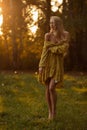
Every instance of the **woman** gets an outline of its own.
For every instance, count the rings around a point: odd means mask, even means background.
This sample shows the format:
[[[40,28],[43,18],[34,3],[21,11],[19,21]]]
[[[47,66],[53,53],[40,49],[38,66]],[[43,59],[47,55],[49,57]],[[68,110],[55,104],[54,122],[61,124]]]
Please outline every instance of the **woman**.
[[[44,83],[45,83],[46,87],[46,98],[48,105],[49,110],[49,114],[48,118],[51,119],[53,119],[56,115],[56,107],[57,97],[55,87],[61,84],[62,84],[63,78],[63,61],[64,57],[66,54],[68,50],[69,44],[68,45],[69,39],[69,34],[68,32],[64,30],[63,24],[61,18],[60,18],[56,16],[52,16],[50,19],[50,32],[49,32],[45,34],[45,39],[42,53],[41,58],[39,64],[39,80]]]

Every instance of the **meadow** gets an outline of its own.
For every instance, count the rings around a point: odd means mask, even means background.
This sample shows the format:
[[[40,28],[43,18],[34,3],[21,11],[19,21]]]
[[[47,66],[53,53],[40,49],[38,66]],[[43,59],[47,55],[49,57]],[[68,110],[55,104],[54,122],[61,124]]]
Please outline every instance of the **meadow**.
[[[45,87],[39,83],[37,79],[37,75],[35,73],[23,72],[18,72],[14,71],[16,72],[1,72],[0,75],[0,130],[87,130],[87,75],[83,73],[66,73],[64,76],[64,87],[62,88],[56,88],[58,100],[57,101],[57,116],[55,120],[51,121],[48,120],[48,111],[45,98]]]

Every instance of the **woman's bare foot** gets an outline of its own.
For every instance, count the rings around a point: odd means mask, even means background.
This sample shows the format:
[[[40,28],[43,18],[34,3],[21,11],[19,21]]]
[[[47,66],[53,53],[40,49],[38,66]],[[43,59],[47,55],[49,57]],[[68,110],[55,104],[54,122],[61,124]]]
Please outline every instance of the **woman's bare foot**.
[[[52,119],[52,114],[53,113],[49,112],[48,119],[52,120],[50,119]]]

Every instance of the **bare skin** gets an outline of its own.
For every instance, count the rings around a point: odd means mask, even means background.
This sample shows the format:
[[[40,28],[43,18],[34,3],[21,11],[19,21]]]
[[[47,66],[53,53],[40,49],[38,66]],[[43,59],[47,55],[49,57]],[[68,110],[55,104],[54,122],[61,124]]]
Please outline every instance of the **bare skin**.
[[[49,119],[54,119],[56,115],[56,108],[57,96],[55,88],[56,88],[56,85],[53,78],[52,77],[48,83],[47,82],[46,89],[46,99],[48,106],[49,111],[48,118]],[[48,41],[49,41],[49,35],[52,40],[54,43],[53,39],[54,40],[53,38],[55,38],[50,36],[52,36],[51,33],[45,35],[45,40]],[[39,73],[40,75],[43,71],[43,69],[41,66],[39,69]]]
[[[56,116],[56,110],[57,96],[55,88],[56,88],[56,84],[53,78],[53,77],[49,79],[51,80],[47,83],[46,88],[46,99],[48,106],[49,111],[48,118],[49,119],[54,119]],[[45,41],[50,41],[58,44],[59,40],[60,42],[60,37],[58,37],[58,34],[56,37],[56,33],[57,31],[54,19],[51,19],[50,22],[50,32],[45,34]],[[42,74],[43,70],[43,67],[40,67],[39,70],[39,74]],[[64,31],[64,35],[62,35],[67,37],[68,36],[68,32]]]
[[[53,80],[52,77],[47,88],[46,89],[46,95],[49,107],[49,114],[48,118],[51,119],[53,119],[56,115],[56,108],[57,96],[55,88],[56,84],[55,86],[54,78]]]

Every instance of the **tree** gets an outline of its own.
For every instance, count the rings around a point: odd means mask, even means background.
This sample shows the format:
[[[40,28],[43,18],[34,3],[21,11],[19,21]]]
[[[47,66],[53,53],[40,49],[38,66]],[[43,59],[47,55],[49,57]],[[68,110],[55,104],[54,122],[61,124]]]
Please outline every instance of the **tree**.
[[[2,5],[3,15],[3,31],[4,37],[5,39],[9,38],[11,39],[12,47],[13,48],[12,51],[13,58],[12,59],[13,65],[15,69],[19,67],[20,60],[20,56],[22,49],[22,38],[24,31],[24,27],[25,25],[23,16],[22,12],[24,5],[22,2],[23,1],[18,0],[12,1],[14,0],[7,1],[9,0],[4,0]]]
[[[87,46],[86,42],[87,40],[85,36],[86,36],[87,30],[87,23],[86,25],[87,19],[87,4],[86,0],[82,1],[83,0],[68,0],[68,16],[67,20],[69,21],[68,25],[72,25],[69,28],[69,29],[71,32],[71,42],[73,42],[72,45],[73,43],[72,52],[73,50],[71,57],[72,55],[71,59],[74,58],[73,61],[73,68],[74,66],[77,70],[78,68],[84,70],[82,69],[87,69],[87,65],[86,67],[87,62],[86,58],[87,56],[86,51],[87,53]]]
[[[86,0],[82,1],[83,0],[63,0],[63,4],[57,6],[59,7],[56,12],[52,12],[51,7],[51,0],[24,0],[3,0],[2,6],[3,20],[3,24],[2,28],[3,34],[0,38],[1,43],[0,48],[2,51],[4,48],[4,57],[6,54],[7,59],[9,59],[5,62],[9,65],[9,61],[11,62],[12,59],[13,65],[14,66],[10,65],[16,69],[19,68],[24,68],[29,67],[31,63],[33,67],[38,64],[42,48],[44,41],[44,35],[49,29],[49,25],[50,17],[51,15],[55,15],[60,16],[63,20],[65,29],[70,32],[70,51],[68,56],[67,59],[68,65],[66,62],[66,68],[73,69],[87,69],[87,46],[86,42],[87,42],[86,36],[87,32],[87,4]],[[32,18],[32,8],[34,8],[35,7],[38,11],[38,19],[35,23],[37,26],[38,24],[38,29],[36,33],[35,34],[31,33],[30,27],[32,23],[34,23],[34,22]],[[36,58],[31,62],[32,57]],[[4,42],[5,47],[2,45]],[[6,58],[2,58],[3,60],[5,59],[6,61]],[[60,9],[62,9],[61,13]]]

